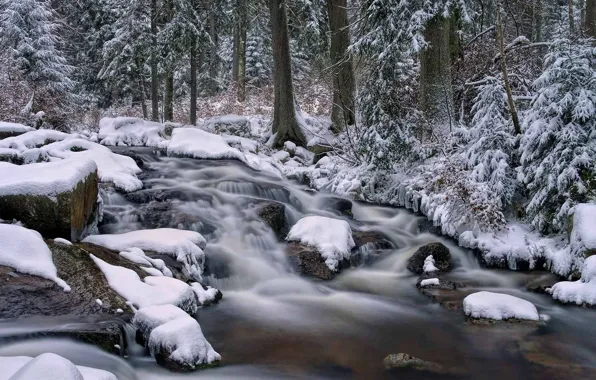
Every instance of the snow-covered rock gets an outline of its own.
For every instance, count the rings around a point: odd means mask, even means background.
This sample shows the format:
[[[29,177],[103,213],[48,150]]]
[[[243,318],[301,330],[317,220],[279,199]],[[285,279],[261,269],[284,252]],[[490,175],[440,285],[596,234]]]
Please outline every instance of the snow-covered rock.
[[[36,230],[45,236],[53,238],[59,236],[73,240],[77,240],[89,233],[99,218],[97,206],[98,194],[96,167],[94,161],[83,159],[24,165],[15,165],[0,161],[0,214],[3,218],[19,220],[27,226]]]
[[[407,269],[412,272],[417,274],[437,272],[438,271],[448,271],[451,267],[451,255],[449,249],[443,244],[439,242],[434,242],[425,245],[416,250],[412,256],[407,260]]]
[[[351,254],[351,249],[355,246],[350,225],[345,221],[337,219],[319,216],[308,216],[301,219],[291,228],[287,238],[288,242],[297,242],[304,245],[316,248],[324,260],[330,270],[335,271],[338,269],[339,262],[345,259],[349,259]]]
[[[168,304],[175,305],[190,313],[194,313],[197,308],[197,298],[192,288],[182,281],[172,278],[163,276],[159,277],[151,276],[145,277],[144,282],[140,279],[139,275],[132,270],[122,267],[109,264],[91,254],[91,258],[104,274],[111,288],[117,293],[124,298],[136,309],[154,305],[161,305]]]
[[[479,319],[506,320],[511,319],[539,321],[539,315],[535,306],[531,303],[520,298],[505,294],[483,291],[468,295],[463,301],[463,306],[465,314],[469,317]]]
[[[180,308],[170,304],[165,304],[163,305],[157,305],[145,307],[137,311],[133,318],[132,322],[145,341],[147,341],[152,330],[163,324],[176,319],[188,317],[188,314]]]
[[[197,296],[200,306],[208,306],[222,298],[222,293],[217,289],[210,286],[203,287],[200,283],[195,282],[190,285],[193,290]]]
[[[52,259],[52,254],[42,237],[38,232],[16,225],[0,224],[0,265],[9,266],[22,273],[29,274],[49,279],[55,282],[66,291],[70,291],[70,287],[62,280],[58,278],[57,271]]]
[[[30,380],[34,379],[69,380],[117,380],[116,376],[109,372],[93,368],[81,366],[77,366],[68,360],[58,355],[51,353],[45,353],[34,358],[25,356],[5,357],[0,357],[0,380]]]
[[[424,261],[423,268],[423,272],[425,273],[429,273],[438,271],[438,269],[435,265],[435,261],[432,255],[428,255]]]
[[[173,277],[171,270],[166,266],[163,260],[159,259],[154,259],[147,256],[141,248],[133,247],[119,253],[123,257],[130,261],[140,265],[144,265],[150,268],[141,267],[149,273],[152,273],[148,269],[153,269],[157,271],[161,274],[169,277]]]
[[[234,159],[246,163],[246,157],[238,150],[229,146],[222,137],[196,128],[178,128],[173,131],[171,140],[167,149],[168,156],[175,156],[188,157],[202,159]]]
[[[231,115],[216,116],[205,120],[202,124],[202,128],[217,134],[226,134],[234,136],[247,137],[251,137],[252,133],[251,122],[249,118],[245,116],[230,114]]]
[[[574,303],[578,305],[583,305],[596,306],[596,254],[585,259],[582,269],[582,275],[580,280],[576,281],[565,281],[557,283],[547,291],[551,293],[553,298],[564,303]]]
[[[20,124],[16,123],[6,122],[0,121],[0,139],[8,138],[9,137],[13,137],[27,132],[35,130],[34,128]]]
[[[100,119],[98,137],[102,145],[117,146],[144,146],[164,148],[170,142],[166,138],[166,125],[161,123],[154,122],[132,117],[123,117],[109,118],[108,117]]]
[[[56,244],[60,244],[68,246],[72,246],[74,244],[68,240],[61,238],[56,238],[54,239],[53,239]]]
[[[171,256],[184,265],[185,275],[194,280],[200,281],[204,265],[205,257],[204,253],[202,249],[206,246],[206,241],[202,235],[197,232],[166,228],[161,229],[133,231],[121,234],[92,235],[87,237],[82,241],[102,246],[117,251],[126,251],[132,248],[137,248],[147,251],[154,251],[158,253]],[[133,254],[141,255],[137,250]],[[128,259],[132,259],[129,255]]]
[[[440,284],[440,280],[437,278],[431,278],[429,279],[425,279],[420,282],[420,287],[437,286],[441,285]]]
[[[596,204],[580,204],[575,206],[574,211],[572,228],[569,241],[572,254],[577,257],[585,257],[596,254]]]
[[[79,134],[70,134],[54,130],[40,129],[38,130],[33,130],[18,136],[6,138],[0,141],[0,148],[8,148],[17,150],[21,153],[53,142],[62,141],[66,139],[77,139],[85,137]]]

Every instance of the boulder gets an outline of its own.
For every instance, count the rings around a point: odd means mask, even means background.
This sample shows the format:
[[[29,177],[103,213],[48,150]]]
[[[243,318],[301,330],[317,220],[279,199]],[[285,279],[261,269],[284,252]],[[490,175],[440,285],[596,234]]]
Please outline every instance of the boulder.
[[[355,246],[350,257],[350,263],[352,267],[372,264],[375,260],[384,256],[387,251],[395,248],[393,244],[383,233],[376,231],[364,231],[352,230],[352,236],[355,243]]]
[[[257,212],[258,216],[270,227],[279,238],[283,238],[287,235],[288,231],[288,227],[285,218],[285,206],[283,203],[270,201],[271,202],[262,202],[259,204],[259,208]]]
[[[315,248],[303,245],[296,242],[290,242],[287,247],[286,252],[293,267],[301,274],[323,280],[330,280],[334,278],[336,274],[344,268],[349,267],[350,265],[349,260],[344,260],[339,263],[337,272],[332,271],[327,265],[322,257],[320,252]]]
[[[445,371],[444,367],[436,363],[430,362],[417,358],[405,353],[389,354],[383,361],[385,368],[389,370],[392,369],[412,369],[422,371],[432,372],[439,373],[444,373]]]
[[[321,145],[311,145],[313,146],[308,146],[308,150],[313,153],[314,153],[313,163],[311,164],[316,164],[319,160],[327,155],[327,153],[333,150],[332,148],[327,146]]]
[[[423,273],[424,263],[427,257],[432,255],[435,267],[440,271],[447,271],[451,269],[451,257],[449,249],[443,244],[438,242],[430,243],[419,248],[408,260],[407,265],[407,269],[416,274],[420,274]]]
[[[326,197],[324,201],[323,207],[339,213],[339,214],[351,217],[353,216],[352,211],[352,201],[343,198],[335,197]]]
[[[78,241],[88,234],[98,221],[98,176],[96,167],[93,161],[83,161],[65,160],[57,162],[25,165],[21,166],[5,163],[0,163],[0,218],[9,220],[16,219],[23,223],[26,227],[37,231],[47,238],[61,237],[73,241]]]

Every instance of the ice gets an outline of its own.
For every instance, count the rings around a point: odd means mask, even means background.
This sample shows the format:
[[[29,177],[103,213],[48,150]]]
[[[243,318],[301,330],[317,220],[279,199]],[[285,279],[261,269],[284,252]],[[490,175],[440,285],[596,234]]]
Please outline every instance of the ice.
[[[84,160],[64,161],[24,165],[16,165],[4,162],[0,162],[0,196],[9,195],[37,195],[56,196],[73,190],[79,182],[83,180],[98,169],[93,161],[82,159]]]
[[[425,273],[434,272],[438,271],[438,267],[437,269],[435,265],[435,261],[432,255],[430,255],[425,258],[423,266],[423,270]]]
[[[16,123],[6,122],[0,121],[0,133],[24,133],[36,130],[32,127],[31,127]]]
[[[178,128],[173,130],[171,141],[168,146],[167,151],[168,156],[180,156],[204,159],[235,159],[245,163],[247,162],[243,153],[236,149],[229,146],[222,137],[196,128]]]
[[[68,246],[72,246],[73,245],[72,242],[69,241],[65,239],[61,238],[54,238],[54,243]]]
[[[517,319],[539,321],[539,315],[535,306],[531,303],[520,298],[505,294],[483,291],[468,295],[464,300],[463,305],[465,314],[470,317],[475,318],[481,318],[497,320]]]
[[[574,303],[578,305],[584,305],[596,306],[596,254],[585,259],[582,269],[582,275],[580,280],[576,281],[565,281],[557,283],[551,288],[548,291],[554,299],[558,300],[564,303]]]
[[[150,334],[148,346],[152,355],[165,352],[169,353],[169,359],[173,361],[193,368],[202,365],[214,364],[214,362],[221,360],[221,356],[214,350],[203,334],[199,323],[194,319],[189,316],[172,320],[157,327]]]
[[[439,286],[440,284],[440,282],[438,278],[433,278],[429,279],[426,279],[421,281],[420,283],[420,287],[435,286]]]
[[[288,241],[296,241],[302,244],[317,248],[325,260],[326,265],[332,270],[336,271],[338,268],[339,261],[350,258],[351,250],[355,245],[352,235],[350,225],[345,221],[337,219],[319,216],[308,216],[299,220],[291,229],[287,238]]]
[[[197,232],[165,228],[162,229],[146,230],[133,231],[121,234],[92,235],[87,237],[82,241],[95,244],[117,251],[125,251],[134,248],[147,251],[152,251],[174,257],[179,262],[183,264],[188,276],[200,282],[205,258],[202,248],[206,246],[206,241],[202,235]],[[134,251],[139,255],[138,251]]]
[[[122,145],[129,146],[144,146],[164,148],[170,142],[163,137],[167,125],[132,117],[118,117],[116,118],[103,118],[100,120],[98,137],[101,141],[101,145],[109,145],[118,146]]]
[[[68,360],[58,355],[51,353],[44,353],[35,358],[23,356],[7,357],[0,357],[0,380],[41,380],[45,379],[58,380],[118,380],[112,373],[102,370],[81,366],[77,366]]]
[[[126,268],[112,265],[92,255],[91,258],[104,274],[111,288],[117,293],[131,303],[136,309],[154,305],[172,304],[190,312],[196,311],[197,307],[196,300],[196,296],[191,288],[185,283],[179,280],[167,277],[160,277],[148,276],[142,281],[136,272]]]
[[[191,287],[197,296],[200,305],[204,305],[207,301],[209,303],[215,300],[219,292],[219,290],[209,286],[205,290],[200,283],[196,283],[191,283]]]
[[[18,272],[42,277],[51,280],[55,282],[66,291],[70,291],[70,287],[62,280],[57,275],[57,270],[52,260],[52,254],[42,237],[37,231],[31,230],[18,225],[6,224],[0,224],[0,264],[14,268]]]

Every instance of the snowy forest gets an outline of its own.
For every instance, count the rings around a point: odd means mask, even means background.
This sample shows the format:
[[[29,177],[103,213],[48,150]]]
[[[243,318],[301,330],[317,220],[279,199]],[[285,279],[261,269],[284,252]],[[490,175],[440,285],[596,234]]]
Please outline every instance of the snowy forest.
[[[50,369],[65,379],[165,379],[180,371],[192,378],[373,378],[452,379],[520,377],[531,379],[596,378],[595,310],[596,304],[596,0],[0,0],[0,280],[0,368],[10,368],[0,379],[53,379]]]

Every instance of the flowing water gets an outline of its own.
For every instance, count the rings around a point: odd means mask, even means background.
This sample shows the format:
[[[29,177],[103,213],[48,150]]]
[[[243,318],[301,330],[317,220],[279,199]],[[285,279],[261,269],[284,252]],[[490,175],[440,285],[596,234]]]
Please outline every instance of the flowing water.
[[[0,346],[0,355],[33,355],[45,351],[57,352],[79,364],[112,370],[120,379],[267,378],[322,378],[503,379],[588,378],[596,375],[596,315],[595,310],[560,306],[546,295],[527,292],[524,284],[546,274],[482,269],[472,253],[437,235],[419,232],[420,218],[405,210],[354,203],[352,219],[333,210],[330,195],[310,192],[298,183],[273,178],[251,170],[237,162],[209,161],[163,157],[148,148],[128,149],[143,160],[145,190],[127,196],[108,190],[103,192],[106,219],[101,228],[101,233],[116,233],[151,227],[174,227],[198,230],[208,239],[205,282],[221,290],[225,296],[219,304],[201,309],[196,315],[208,340],[222,356],[221,368],[181,375],[169,373],[158,366],[138,348],[129,350],[127,359],[110,356],[93,347],[55,339]],[[353,229],[379,231],[390,239],[395,248],[382,250],[361,249],[367,264],[346,270],[332,281],[324,282],[302,277],[293,270],[286,257],[283,243],[257,216],[257,205],[264,200],[283,202],[286,207],[286,219],[290,225],[305,215],[331,216],[348,220]],[[477,290],[488,290],[511,294],[531,301],[550,318],[544,326],[516,325],[477,326],[466,322],[462,310],[450,310],[420,293],[415,286],[417,277],[406,270],[406,260],[421,245],[439,240],[451,249],[454,269],[444,278],[467,285],[456,298]],[[412,370],[386,371],[382,359],[389,354],[402,352],[442,365],[441,373],[417,372]]]

